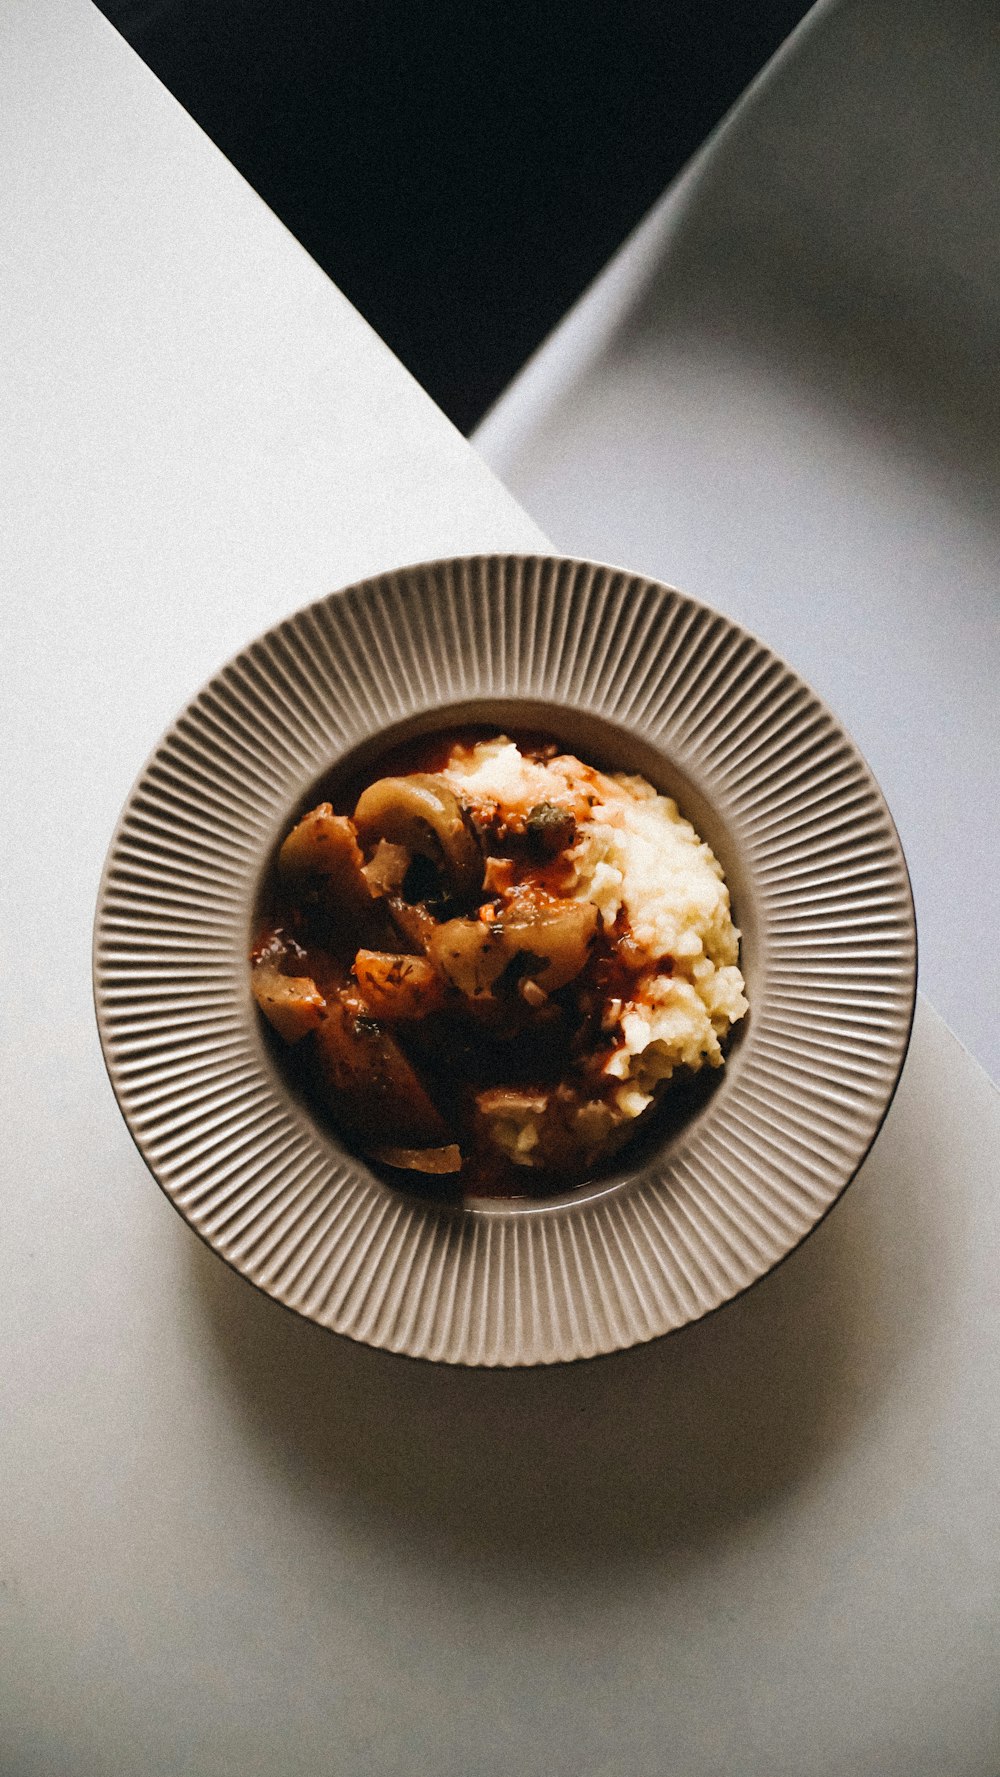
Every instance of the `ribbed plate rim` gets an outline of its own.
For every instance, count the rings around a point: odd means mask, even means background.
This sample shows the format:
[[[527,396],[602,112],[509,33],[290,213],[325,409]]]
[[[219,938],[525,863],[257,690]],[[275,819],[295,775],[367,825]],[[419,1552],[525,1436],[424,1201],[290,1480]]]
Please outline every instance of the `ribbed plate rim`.
[[[94,996],[102,1049],[112,1087],[132,1137],[158,1184],[196,1233],[238,1272],[285,1307],[330,1329],[401,1354],[469,1365],[522,1366],[600,1356],[676,1331],[735,1299],[782,1263],[828,1214],[859,1169],[878,1134],[898,1084],[912,1029],[916,991],[916,930],[911,886],[898,833],[876,779],[859,749],[828,706],[781,656],[752,632],[668,583],[607,563],[554,554],[489,553],[408,564],[345,586],[311,603],[257,636],[205,682],[165,731],[136,778],[116,824],[101,877],[94,928]],[[807,694],[809,709],[833,734],[876,810],[896,869],[894,908],[906,929],[905,979],[891,1030],[891,1065],[865,1138],[854,1143],[844,1161],[838,1182],[806,1226],[738,1286],[686,1312],[648,1316],[607,1334],[613,1316],[606,1316],[603,1336],[574,1334],[573,1329],[589,1317],[585,1299],[571,1304],[570,1333],[541,1338],[537,1327],[531,1338],[502,1331],[489,1347],[460,1337],[440,1338],[432,1350],[426,1337],[400,1337],[382,1325],[334,1324],[287,1285],[276,1284],[249,1265],[186,1206],[141,1128],[141,1106],[116,1046],[114,992],[119,976],[101,951],[108,938],[111,888],[125,840],[135,822],[137,806],[158,767],[183,735],[185,726],[229,675],[322,613],[346,608],[346,602],[376,599],[387,586],[431,584],[478,577],[479,588],[498,575],[507,590],[533,571],[538,578],[566,576],[575,591],[586,576],[591,590],[601,576],[605,592],[624,586],[631,594],[676,600],[675,608],[690,613],[690,627],[704,622],[721,625],[736,651],[747,646],[776,671],[778,681]],[[538,1211],[552,1227],[580,1220],[582,1204],[558,1211]],[[467,1216],[482,1221],[505,1221],[501,1211],[473,1209]],[[538,691],[494,691],[495,697],[538,697]],[[558,1240],[560,1263],[574,1240],[572,1231]],[[435,1211],[427,1220],[430,1247],[435,1244]],[[465,698],[486,697],[488,692],[466,690]],[[419,1305],[410,1316],[411,1328],[419,1318]],[[454,1260],[461,1283],[462,1256]],[[500,1240],[503,1262],[508,1264],[501,1230]],[[515,1265],[513,1288],[521,1290]],[[346,1174],[365,1172],[353,1165]],[[407,1292],[404,1276],[399,1299]],[[504,1272],[508,1293],[513,1285]]]

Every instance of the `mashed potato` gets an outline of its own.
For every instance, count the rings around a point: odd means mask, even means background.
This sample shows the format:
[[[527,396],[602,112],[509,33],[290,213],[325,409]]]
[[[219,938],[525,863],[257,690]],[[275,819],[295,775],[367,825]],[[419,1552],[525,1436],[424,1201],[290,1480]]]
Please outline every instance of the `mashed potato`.
[[[635,970],[631,992],[608,997],[601,1021],[620,1037],[602,1071],[614,1083],[610,1099],[620,1116],[635,1118],[651,1104],[657,1087],[682,1066],[694,1071],[723,1064],[722,1041],[749,1009],[738,961],[740,935],[732,920],[729,893],[718,860],[669,797],[660,795],[643,777],[602,773],[565,754],[543,762],[523,757],[514,742],[502,736],[451,759],[446,775],[461,795],[479,806],[493,804],[509,813],[525,815],[539,804],[559,805],[575,815],[576,840],[566,855],[567,873],[562,892],[573,899],[593,903],[608,934],[620,932]],[[526,1102],[519,1126],[505,1131],[505,1143],[531,1147],[532,1109]]]

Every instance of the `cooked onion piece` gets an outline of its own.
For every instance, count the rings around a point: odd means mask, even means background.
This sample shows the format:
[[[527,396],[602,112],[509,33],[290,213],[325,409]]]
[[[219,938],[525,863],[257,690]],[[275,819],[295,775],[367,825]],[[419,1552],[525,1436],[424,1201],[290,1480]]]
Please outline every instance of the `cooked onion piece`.
[[[370,862],[363,866],[363,873],[371,893],[378,895],[390,894],[401,889],[412,861],[412,854],[406,846],[380,838]]]
[[[412,1171],[433,1175],[457,1174],[462,1168],[462,1154],[457,1144],[449,1144],[438,1148],[406,1148],[392,1147],[374,1148],[370,1150],[370,1157],[394,1169]]]

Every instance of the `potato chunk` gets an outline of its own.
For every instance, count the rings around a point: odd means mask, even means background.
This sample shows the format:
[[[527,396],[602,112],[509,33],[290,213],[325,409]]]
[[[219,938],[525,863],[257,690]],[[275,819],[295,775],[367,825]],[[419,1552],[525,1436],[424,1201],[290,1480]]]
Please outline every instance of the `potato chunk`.
[[[525,958],[525,971],[547,995],[572,981],[585,966],[598,922],[597,909],[590,903],[520,898],[514,900],[493,920],[455,919],[442,924],[432,936],[428,949],[433,962],[468,999],[488,997],[507,966],[518,958]]]
[[[599,916],[596,907],[589,902],[555,901],[538,905],[520,905],[516,901],[501,915],[502,941],[509,956],[525,954],[538,959],[539,966],[531,967],[531,976],[547,994],[571,982],[586,965]]]
[[[395,1038],[370,1012],[358,993],[342,989],[328,1000],[327,1013],[315,1032],[316,1053],[330,1108],[344,1126],[360,1136],[405,1147],[434,1147],[447,1145],[451,1134],[417,1073]]]
[[[265,961],[257,965],[251,972],[251,987],[256,1002],[267,1019],[288,1044],[295,1044],[318,1026],[323,1017],[326,1003],[314,980],[309,977],[294,977],[281,974],[273,964]]]
[[[454,986],[470,1000],[487,996],[509,961],[509,955],[493,927],[477,919],[453,919],[437,927],[429,940],[428,951],[432,961]]]
[[[441,1008],[445,997],[443,983],[435,968],[425,957],[360,949],[355,959],[354,970],[360,992],[371,1012],[377,1017],[392,1022],[420,1019]]]
[[[305,814],[285,839],[278,856],[278,871],[287,880],[315,878],[321,883],[323,904],[337,933],[337,945],[353,950],[358,944],[375,940],[386,920],[364,873],[364,860],[351,819],[334,814],[330,803],[324,803]]]

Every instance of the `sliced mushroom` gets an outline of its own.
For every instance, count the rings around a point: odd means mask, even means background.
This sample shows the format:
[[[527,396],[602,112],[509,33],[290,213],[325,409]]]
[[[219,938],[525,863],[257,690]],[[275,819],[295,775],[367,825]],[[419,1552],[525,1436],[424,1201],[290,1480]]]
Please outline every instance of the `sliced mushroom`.
[[[377,1017],[393,1022],[421,1019],[440,1009],[445,999],[444,985],[436,969],[425,957],[360,949],[354,961],[354,972],[360,992],[371,1012]]]
[[[498,1086],[484,1089],[476,1094],[476,1107],[482,1116],[510,1118],[521,1124],[528,1119],[541,1117],[547,1112],[553,1097],[553,1091],[546,1088]]]
[[[321,1080],[325,1086],[331,1110],[346,1129],[363,1138],[408,1147],[440,1147],[449,1143],[450,1132],[416,1071],[395,1038],[371,1014],[356,992],[341,990],[328,1000],[326,1016],[317,1027],[314,1039]]]
[[[267,1019],[287,1043],[295,1044],[318,1026],[323,1018],[326,1003],[313,978],[285,976],[272,963],[264,960],[251,971],[251,987],[256,1002]]]
[[[483,859],[480,847],[467,826],[457,797],[441,779],[427,773],[379,779],[362,793],[353,816],[359,836],[366,845],[380,839],[407,847],[410,852],[425,856],[442,869],[453,892],[462,897],[474,894],[483,884]]]

